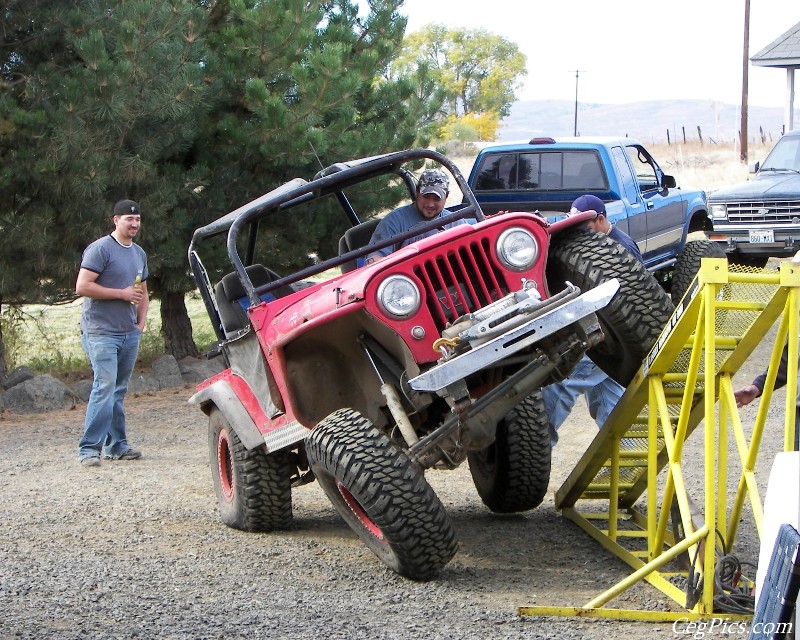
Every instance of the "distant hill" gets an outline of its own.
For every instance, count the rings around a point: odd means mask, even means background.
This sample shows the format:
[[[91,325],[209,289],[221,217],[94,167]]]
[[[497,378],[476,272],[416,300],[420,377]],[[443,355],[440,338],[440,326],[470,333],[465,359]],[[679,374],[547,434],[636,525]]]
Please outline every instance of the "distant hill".
[[[622,104],[602,104],[578,103],[577,126],[579,136],[606,135],[636,138],[643,143],[666,143],[668,130],[670,141],[694,141],[699,141],[698,125],[704,141],[729,142],[737,141],[740,123],[739,106],[704,100],[674,100],[641,102]],[[502,121],[498,136],[498,142],[526,140],[536,136],[572,136],[574,129],[574,102],[559,100],[541,100],[537,101],[517,101],[512,107],[510,116]],[[760,137],[760,127],[767,142],[781,136],[785,111],[780,107],[760,107],[750,106],[748,112],[749,139]],[[800,110],[795,110],[795,127],[800,123]]]

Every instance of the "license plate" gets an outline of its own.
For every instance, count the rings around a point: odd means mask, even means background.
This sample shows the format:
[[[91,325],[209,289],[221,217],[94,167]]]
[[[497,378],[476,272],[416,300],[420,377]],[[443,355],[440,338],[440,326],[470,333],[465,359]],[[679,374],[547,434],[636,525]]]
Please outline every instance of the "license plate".
[[[772,229],[756,230],[751,229],[749,232],[749,243],[774,243],[774,232]]]

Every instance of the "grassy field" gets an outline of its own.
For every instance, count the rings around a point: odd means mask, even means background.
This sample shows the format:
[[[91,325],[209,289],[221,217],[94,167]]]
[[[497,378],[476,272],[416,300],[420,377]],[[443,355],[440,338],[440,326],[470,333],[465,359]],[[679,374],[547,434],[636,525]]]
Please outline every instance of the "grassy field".
[[[10,367],[24,365],[40,372],[61,373],[88,369],[88,363],[80,345],[78,324],[80,312],[80,300],[67,305],[49,306],[26,306],[16,318],[3,317],[3,337],[6,342],[7,358]],[[676,177],[678,186],[702,188],[708,191],[746,179],[748,175],[747,168],[738,161],[738,150],[730,146],[703,145],[692,143],[685,145],[657,145],[649,149],[664,171]],[[145,364],[163,354],[163,343],[160,333],[161,324],[159,301],[153,301],[149,309],[147,328],[142,343],[141,358]],[[207,349],[213,342],[213,331],[200,298],[196,294],[187,296],[187,303],[196,343],[200,349]],[[750,162],[763,159],[769,150],[770,145],[750,145]],[[455,159],[465,176],[471,167],[474,157],[468,155]]]
[[[68,304],[47,306],[43,305],[29,305],[22,308],[21,313],[7,325],[4,317],[3,335],[6,345],[9,368],[24,365],[40,373],[48,372],[55,375],[66,376],[90,371],[88,360],[81,346],[79,324],[82,301],[78,300]],[[149,308],[146,329],[141,342],[140,359],[144,365],[164,354],[163,339],[160,333],[161,325],[159,300],[152,300]],[[207,349],[214,343],[214,333],[200,297],[196,294],[189,294],[186,301],[196,343],[201,350]]]

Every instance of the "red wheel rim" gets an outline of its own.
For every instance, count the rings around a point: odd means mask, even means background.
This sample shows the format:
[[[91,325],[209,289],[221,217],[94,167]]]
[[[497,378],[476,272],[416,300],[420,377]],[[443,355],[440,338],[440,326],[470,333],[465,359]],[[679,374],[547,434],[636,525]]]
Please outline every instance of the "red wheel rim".
[[[361,523],[370,533],[374,537],[382,542],[385,541],[382,533],[380,529],[372,519],[368,515],[361,506],[357,500],[342,483],[337,480],[336,486],[342,497],[352,512],[358,519]]]
[[[224,496],[226,500],[230,501],[233,497],[235,485],[235,479],[233,471],[233,462],[230,447],[230,442],[226,431],[220,431],[217,444],[217,462],[221,488]]]

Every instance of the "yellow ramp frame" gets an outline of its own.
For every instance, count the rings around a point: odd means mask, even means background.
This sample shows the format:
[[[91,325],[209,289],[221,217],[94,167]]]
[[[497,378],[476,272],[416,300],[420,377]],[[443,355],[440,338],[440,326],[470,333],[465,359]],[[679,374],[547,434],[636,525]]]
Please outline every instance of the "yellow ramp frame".
[[[519,615],[608,617],[655,620],[714,618],[714,571],[718,546],[731,553],[746,501],[749,505],[760,538],[762,522],[762,502],[756,486],[754,471],[780,359],[787,335],[798,336],[798,288],[800,284],[800,263],[784,260],[777,271],[730,267],[725,259],[707,258],[658,340],[607,421],[556,494],[556,508],[634,570],[630,575],[580,607],[519,606]],[[748,440],[735,401],[731,379],[776,321],[778,326],[759,409]],[[687,610],[681,614],[603,608],[610,600],[644,579]],[[696,504],[687,491],[686,477],[698,469],[685,467],[682,460],[691,434],[702,424],[704,450],[702,503]],[[789,366],[786,395],[785,451],[792,449],[798,369]],[[734,457],[738,457],[738,485],[730,503],[727,489]],[[789,362],[798,362],[798,340],[789,340]],[[750,617],[725,613],[730,620]],[[729,452],[729,432],[735,444]]]

